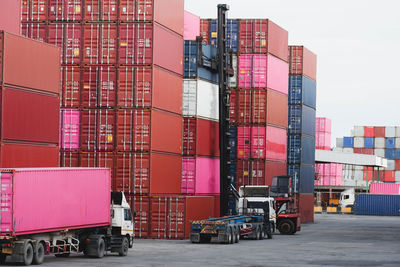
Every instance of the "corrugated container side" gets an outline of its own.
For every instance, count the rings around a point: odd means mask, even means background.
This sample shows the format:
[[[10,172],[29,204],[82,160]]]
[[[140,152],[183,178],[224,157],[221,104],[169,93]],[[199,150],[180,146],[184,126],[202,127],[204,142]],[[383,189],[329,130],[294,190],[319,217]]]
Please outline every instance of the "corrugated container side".
[[[281,160],[285,161],[287,158],[287,134],[286,129],[276,128],[278,127],[267,126],[266,129],[266,159],[275,160]]]
[[[316,82],[316,66],[317,62],[316,55],[314,54],[306,48],[302,46],[289,46],[289,62],[290,66],[289,73],[292,74],[296,74],[303,75],[307,76]]]
[[[288,135],[287,139],[288,141],[288,152],[287,157],[288,163],[293,164],[314,164],[315,160],[315,138],[311,136],[303,135]]]
[[[289,75],[289,104],[296,105],[303,104],[315,109],[316,107],[316,82],[305,76],[299,75]]]
[[[364,194],[360,194],[356,196],[354,210],[355,215],[371,215],[392,216],[400,216],[400,195],[384,195]]]
[[[315,121],[316,115],[316,110],[304,105],[289,105],[288,118],[288,132],[291,134],[305,134],[315,136]]]
[[[104,0],[102,1],[85,1],[84,10],[84,17],[86,22],[111,21],[116,21],[117,19],[117,15],[118,7],[117,0]]]
[[[288,100],[287,96],[280,94],[270,90],[267,90],[267,118],[266,123],[286,128],[288,127]]]
[[[203,39],[202,38],[202,43],[208,44],[210,43],[209,39],[210,25],[210,19],[201,19],[200,22],[200,35]]]
[[[186,196],[185,229],[185,238],[190,238],[190,231],[191,221],[197,220],[201,220],[216,216],[215,215],[215,206],[216,198],[213,196]]]
[[[61,112],[60,143],[61,141],[60,148],[69,151],[78,150],[80,144],[79,139],[80,135],[80,111],[72,109],[61,109]]]
[[[149,237],[150,217],[150,197],[146,196],[136,195],[132,195],[126,194],[126,198],[132,210],[136,212],[136,216],[134,218],[135,238],[145,238]]]
[[[21,17],[21,0],[2,0],[0,3],[0,29],[10,33],[19,35],[20,33]]]
[[[200,17],[193,14],[185,10],[184,13],[184,31],[183,36],[184,40],[196,40],[196,36],[200,36]]]
[[[52,21],[66,21],[79,22],[82,18],[82,8],[83,10],[82,2],[84,1],[78,0],[69,0],[65,1],[57,0],[49,0],[49,10],[48,19]]]
[[[267,64],[267,87],[270,89],[274,90],[283,94],[288,95],[288,64],[286,61],[270,55],[268,55]]]
[[[377,137],[385,137],[385,127],[379,127],[375,126],[374,129],[374,135],[375,139]]]
[[[266,184],[265,175],[265,161],[263,160],[238,160],[236,165],[237,169],[236,180],[236,188],[239,190],[240,186],[247,185],[264,185]]]
[[[70,151],[65,151],[61,150],[59,154],[60,161],[59,166],[62,167],[78,167],[80,166],[79,161],[79,154],[78,152]]]
[[[160,111],[152,110],[151,127],[151,144],[152,150],[181,154],[182,152],[182,117],[178,115],[171,113]],[[175,127],[171,127],[172,124]]]
[[[302,223],[310,223],[314,222],[314,194],[300,194],[299,196],[299,200],[300,218]]]
[[[153,4],[154,20],[165,27],[170,29],[179,35],[183,37],[184,29],[184,0],[171,0],[167,1],[163,0],[154,0]],[[140,14],[143,14],[140,3],[143,2],[143,5],[147,5],[148,0],[138,0],[138,6],[137,11],[140,19]]]
[[[400,184],[384,183],[371,183],[370,186],[370,194],[381,194],[396,195],[400,195]]]
[[[271,186],[273,177],[276,176],[282,176],[287,175],[287,166],[286,162],[272,161],[268,161],[268,159],[265,163],[265,167],[266,173],[265,172],[266,178],[266,180],[265,178],[266,185]]]
[[[158,153],[152,153],[150,160],[150,178],[151,176],[150,185],[150,194],[181,194],[181,180],[182,156],[178,155]],[[168,179],[165,178],[168,177]]]

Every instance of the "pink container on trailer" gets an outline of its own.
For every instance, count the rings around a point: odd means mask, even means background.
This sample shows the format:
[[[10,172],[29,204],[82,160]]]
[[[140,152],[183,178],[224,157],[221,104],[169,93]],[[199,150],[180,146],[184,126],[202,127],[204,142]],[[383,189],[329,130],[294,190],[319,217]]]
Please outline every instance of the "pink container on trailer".
[[[239,126],[237,132],[238,130],[237,137],[237,158],[242,159],[248,159],[250,156],[250,152],[251,142],[250,137],[251,139],[251,127],[247,126]]]
[[[252,127],[251,128],[251,157],[255,159],[263,159],[265,158],[266,138],[266,127],[260,127],[254,126]]]
[[[196,36],[200,36],[200,17],[193,14],[187,11],[184,11],[184,36],[183,34],[184,40],[196,40]]]
[[[110,224],[110,195],[111,181],[110,170],[105,168],[38,168],[36,169],[1,169],[1,177],[0,181],[2,190],[1,209],[0,235],[20,235],[72,229],[106,226]]]
[[[399,195],[400,193],[400,184],[388,183],[371,183],[370,186],[370,194],[382,194]]]
[[[198,157],[183,157],[182,162],[182,183],[181,192],[184,194],[219,194],[220,190],[220,183],[219,174],[220,166],[218,158]]]
[[[61,132],[60,130],[61,138],[61,148],[65,150],[70,151],[79,150],[79,146],[80,120],[80,111],[72,109],[61,109]]]

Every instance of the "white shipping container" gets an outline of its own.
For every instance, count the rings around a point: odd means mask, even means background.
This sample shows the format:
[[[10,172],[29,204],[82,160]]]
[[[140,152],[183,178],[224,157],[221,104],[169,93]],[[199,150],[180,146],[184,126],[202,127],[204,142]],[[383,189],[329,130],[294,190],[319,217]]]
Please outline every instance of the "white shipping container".
[[[386,170],[390,171],[394,171],[395,169],[395,160],[387,160],[387,166]]]
[[[395,137],[396,135],[396,127],[394,126],[386,126],[385,129],[385,137]]]
[[[343,179],[343,186],[350,186],[354,187],[355,185],[355,181],[352,179]]]
[[[396,137],[395,140],[395,148],[400,148],[400,138],[398,137]]]
[[[355,170],[354,173],[354,180],[357,181],[362,181],[363,179],[363,170]]]
[[[381,157],[385,157],[385,150],[383,149],[378,148],[380,149],[374,149],[374,155],[377,156]]]
[[[339,147],[334,147],[332,150],[332,151],[337,152],[343,152],[343,148]]]
[[[343,152],[346,153],[354,153],[354,149],[352,148],[343,148]]]
[[[375,143],[374,141],[375,148],[385,148],[385,138],[381,137],[375,137]]]
[[[396,126],[395,129],[396,127],[396,137],[400,137],[400,126]]]
[[[396,183],[400,183],[400,171],[395,171],[395,181]]]
[[[343,138],[336,138],[336,147],[341,148],[343,148]]]
[[[354,148],[364,148],[364,137],[354,137]]]
[[[363,137],[364,135],[364,127],[362,126],[354,126],[354,137]]]
[[[218,121],[219,117],[218,106],[218,85],[198,79],[197,80],[189,79],[184,79],[183,84],[183,116],[195,116],[209,120]]]
[[[363,171],[364,167],[364,166],[355,165],[354,167],[353,165],[353,169],[357,171]]]
[[[366,181],[362,180],[355,180],[355,186],[362,187],[364,187],[365,189],[366,185]]]
[[[233,77],[229,77],[228,82],[228,86],[231,88],[236,88],[237,86],[237,78],[238,62],[237,55],[233,54],[235,55],[232,55],[232,66],[234,71],[234,75]]]

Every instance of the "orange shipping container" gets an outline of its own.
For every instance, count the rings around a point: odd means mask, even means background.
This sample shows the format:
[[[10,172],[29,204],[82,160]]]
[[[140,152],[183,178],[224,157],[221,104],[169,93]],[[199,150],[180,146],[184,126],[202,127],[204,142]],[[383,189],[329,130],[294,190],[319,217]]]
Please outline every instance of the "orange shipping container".
[[[271,90],[267,90],[267,123],[271,125],[279,126],[285,128],[289,127],[288,126],[288,96],[286,95],[281,94]]]

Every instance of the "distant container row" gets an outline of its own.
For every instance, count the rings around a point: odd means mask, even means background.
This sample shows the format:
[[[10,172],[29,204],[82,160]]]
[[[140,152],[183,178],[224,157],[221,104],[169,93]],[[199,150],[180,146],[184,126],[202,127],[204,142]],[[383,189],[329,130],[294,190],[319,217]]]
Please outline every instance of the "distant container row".
[[[352,135],[355,137],[400,137],[400,127],[398,126],[373,126],[375,127],[369,126],[354,126],[354,128],[352,131]]]
[[[363,137],[344,137],[342,138],[338,138],[337,141],[337,147],[348,148],[400,148],[400,138],[398,137]]]

